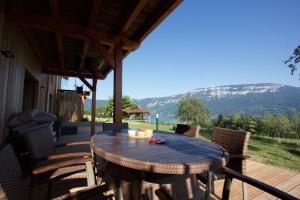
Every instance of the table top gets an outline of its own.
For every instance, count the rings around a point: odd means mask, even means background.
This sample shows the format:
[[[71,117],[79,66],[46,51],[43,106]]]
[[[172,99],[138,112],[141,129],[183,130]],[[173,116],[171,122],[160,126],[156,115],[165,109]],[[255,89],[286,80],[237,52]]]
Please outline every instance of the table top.
[[[97,155],[106,160],[122,166],[138,170],[166,174],[196,174],[219,169],[225,166],[228,161],[228,153],[221,147],[210,142],[177,134],[158,131],[154,131],[153,137],[164,139],[168,141],[166,144],[160,144],[148,143],[149,139],[139,139],[129,138],[127,135],[127,129],[123,129],[121,130],[114,130],[104,131],[99,134],[92,137],[91,140],[91,148]]]

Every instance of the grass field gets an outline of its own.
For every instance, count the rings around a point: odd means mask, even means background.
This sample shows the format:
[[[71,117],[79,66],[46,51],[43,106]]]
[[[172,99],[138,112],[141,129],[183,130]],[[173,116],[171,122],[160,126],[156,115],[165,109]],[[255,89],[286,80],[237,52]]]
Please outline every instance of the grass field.
[[[249,153],[252,159],[260,162],[294,170],[300,172],[300,139],[293,139],[293,142],[289,139],[276,138],[272,138],[264,136],[265,137],[254,135],[252,135],[250,140],[249,149]],[[130,128],[148,128],[155,129],[155,124],[133,123],[129,123]],[[210,140],[212,132],[212,129],[202,129],[200,135],[200,139]],[[171,132],[175,132],[172,125],[167,125],[159,124],[159,130]]]

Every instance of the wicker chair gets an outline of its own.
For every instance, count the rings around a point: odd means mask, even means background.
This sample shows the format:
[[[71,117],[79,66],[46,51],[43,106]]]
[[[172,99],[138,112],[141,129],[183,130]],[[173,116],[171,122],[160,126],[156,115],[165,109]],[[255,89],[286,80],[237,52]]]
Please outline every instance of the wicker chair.
[[[88,186],[95,185],[94,169],[92,164],[94,161],[91,155],[89,143],[83,142],[84,143],[78,142],[70,143],[62,145],[55,146],[52,136],[47,133],[32,132],[25,135],[25,141],[31,160],[32,164],[31,169],[31,188],[36,185],[40,183],[48,182],[48,197],[50,197],[53,183],[58,182],[62,180],[70,182],[72,181],[81,180],[82,184],[79,186],[86,186],[86,179],[88,182]],[[74,176],[69,176],[72,174]],[[73,178],[66,178],[71,177]]]
[[[128,123],[103,123],[103,131],[110,130],[124,129],[128,129],[129,125],[128,127]]]
[[[200,128],[200,126],[198,125],[191,125],[181,124],[177,124],[175,131],[175,133],[182,134],[186,136],[192,137],[196,137],[197,138],[199,134]]]
[[[217,144],[224,148],[229,154],[229,162],[227,165],[227,167],[233,170],[242,174],[246,174],[246,160],[249,156],[247,155],[248,147],[250,136],[250,132],[221,128],[215,128],[212,137],[212,142]],[[227,176],[221,171],[214,171],[211,175],[211,183],[208,182],[208,173],[196,175],[199,180],[207,185],[207,191],[210,187],[212,189],[212,193],[214,193],[214,181],[217,180],[223,179]],[[243,198],[247,200],[247,193],[246,186],[243,182]]]
[[[17,159],[11,145],[0,145],[0,164],[1,162],[0,169],[0,199],[17,200],[26,199],[24,195],[28,195],[29,188],[27,188],[28,184],[24,184],[24,181],[22,181],[22,173]],[[107,191],[107,187],[103,186],[98,187],[90,188],[83,191],[78,191],[80,192],[70,194],[69,192],[59,199],[95,199],[106,200],[111,198],[102,194]],[[29,199],[32,197],[30,195]]]

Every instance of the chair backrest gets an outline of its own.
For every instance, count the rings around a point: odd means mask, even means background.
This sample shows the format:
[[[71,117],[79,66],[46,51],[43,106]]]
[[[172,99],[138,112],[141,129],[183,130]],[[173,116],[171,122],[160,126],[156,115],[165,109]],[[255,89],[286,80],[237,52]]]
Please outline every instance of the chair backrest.
[[[217,144],[224,148],[229,154],[230,155],[247,155],[248,147],[250,136],[250,132],[245,131],[228,129],[224,128],[215,128],[212,137],[212,142]],[[233,159],[228,163],[227,167],[239,172],[245,174],[246,166],[245,159]]]
[[[11,145],[0,145],[0,195],[0,199],[17,200],[21,199],[25,196],[22,196],[23,190],[24,192],[23,187],[21,179],[22,175],[21,170],[19,164],[12,147]]]
[[[103,131],[110,130],[124,129],[128,129],[129,125],[128,127],[128,123],[103,123],[102,128],[103,126]]]
[[[191,125],[181,124],[177,124],[175,131],[175,133],[182,134],[186,136],[193,137],[198,137],[200,129],[200,126],[198,125]]]

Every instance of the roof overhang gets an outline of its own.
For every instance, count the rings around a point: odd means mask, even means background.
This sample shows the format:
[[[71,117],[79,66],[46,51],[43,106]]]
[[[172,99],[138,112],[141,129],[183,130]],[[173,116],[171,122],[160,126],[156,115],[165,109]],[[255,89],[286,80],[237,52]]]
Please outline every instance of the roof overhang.
[[[122,47],[123,59],[130,53],[138,48],[143,40],[160,24],[162,20],[172,12],[183,0],[75,0],[50,0],[46,1],[36,0],[12,0],[7,2],[6,20],[18,24],[21,28],[25,36],[41,64],[44,73],[85,78],[105,79],[107,75],[115,66],[115,50],[116,46]]]

